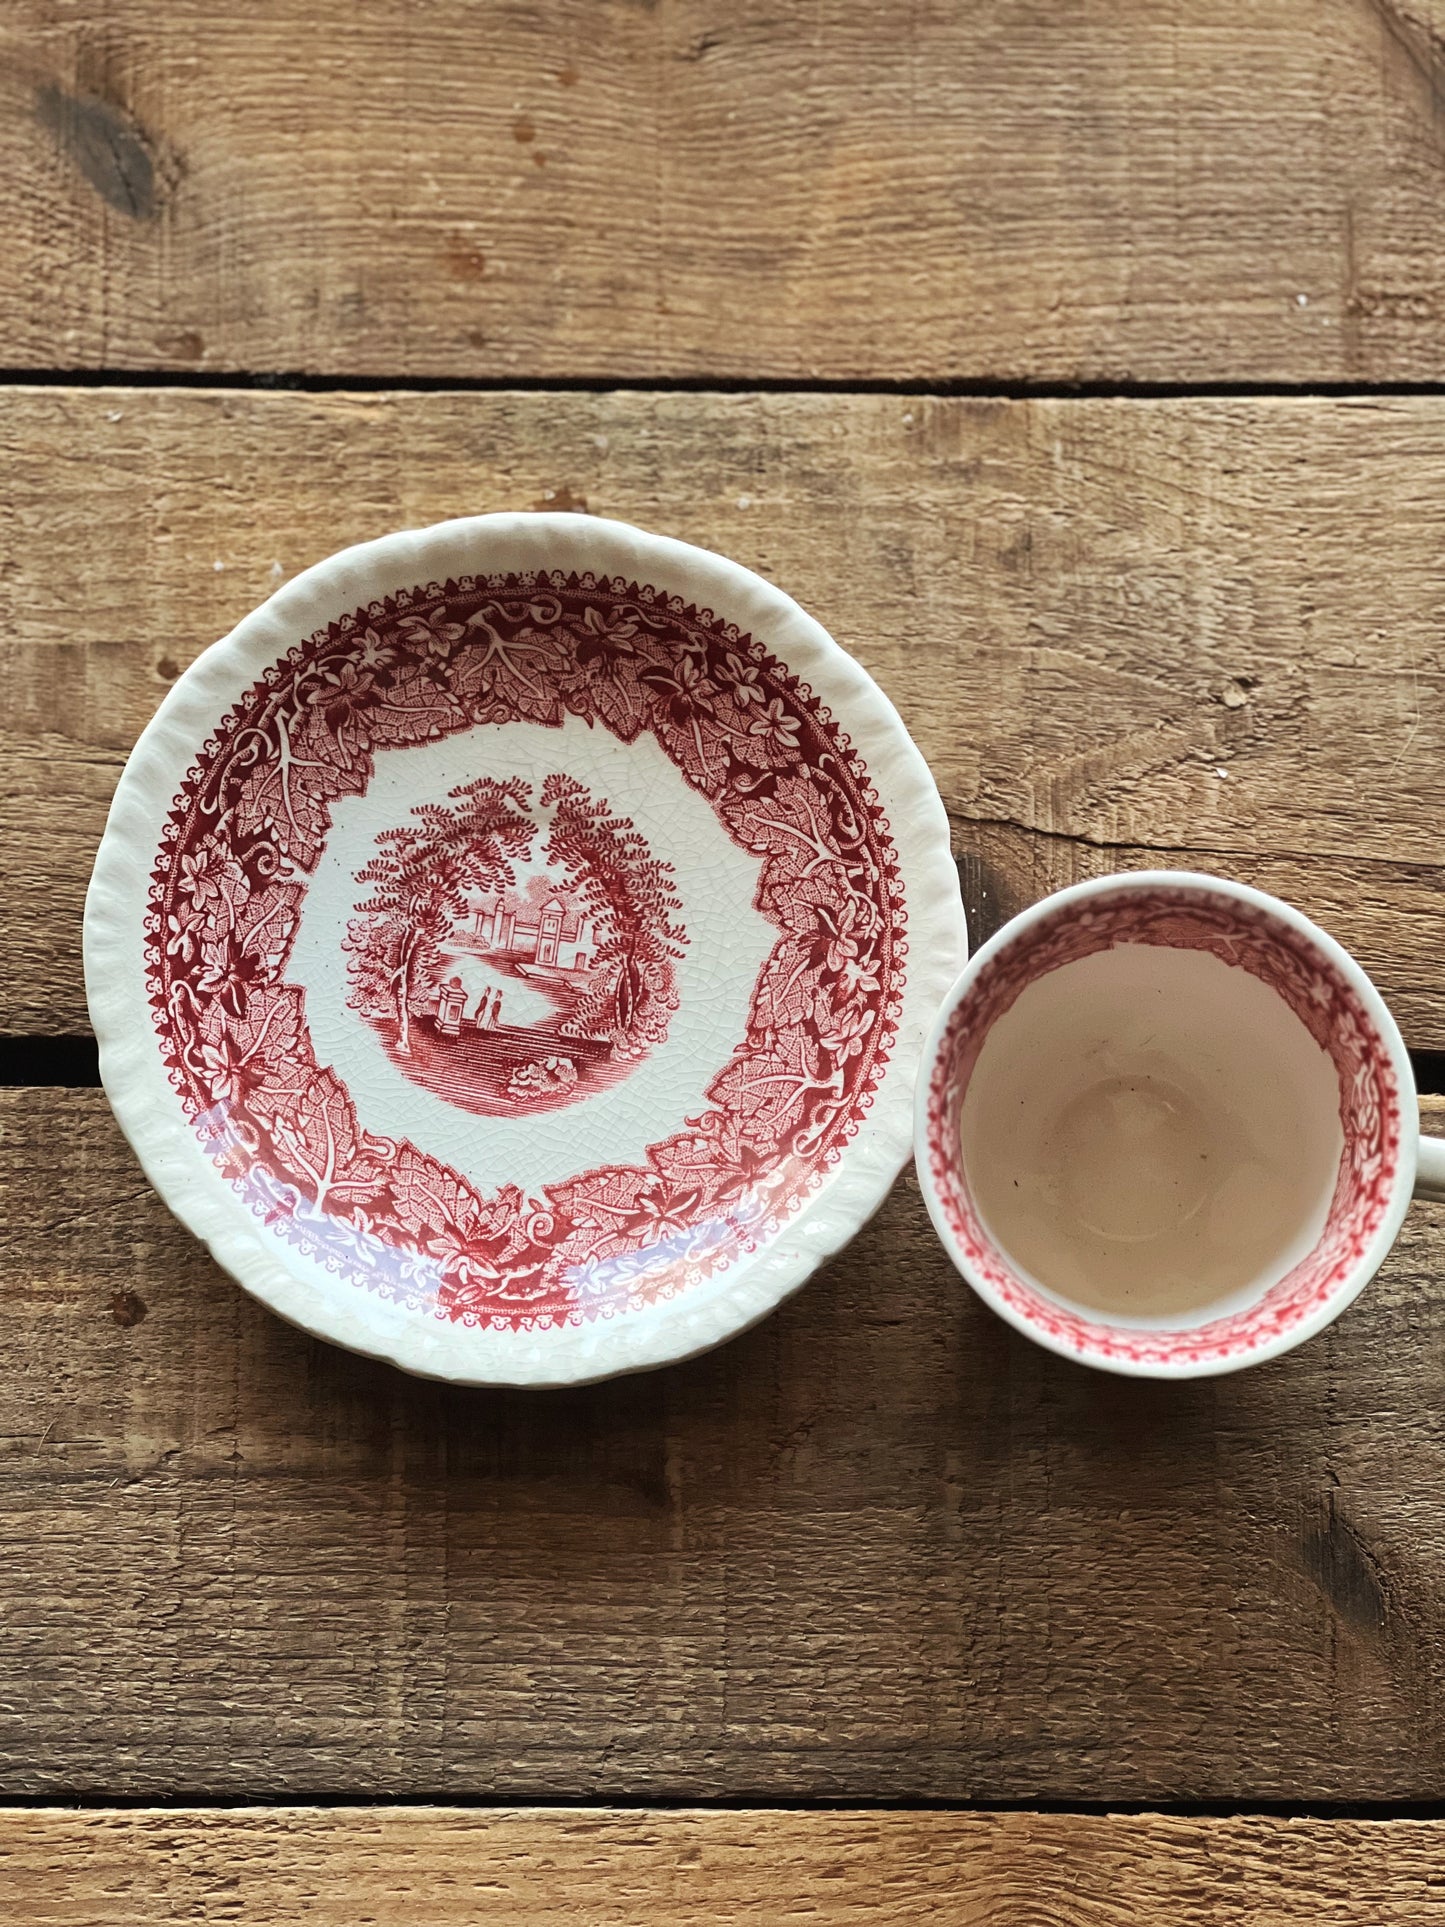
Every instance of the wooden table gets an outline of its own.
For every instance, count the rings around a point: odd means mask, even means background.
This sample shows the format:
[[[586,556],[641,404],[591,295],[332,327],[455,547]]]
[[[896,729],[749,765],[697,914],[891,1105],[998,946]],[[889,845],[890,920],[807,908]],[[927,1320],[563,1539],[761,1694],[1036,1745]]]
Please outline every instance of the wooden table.
[[[0,262],[0,644],[4,651],[0,1313],[0,1921],[673,1922],[1426,1923],[1445,1908],[1445,1211],[1420,1207],[1366,1299],[1303,1351],[1246,1375],[1169,1388],[1085,1374],[1017,1339],[973,1300],[934,1244],[911,1176],[849,1250],[759,1330],[688,1366],[562,1395],[471,1394],[408,1380],[285,1328],[223,1277],[150,1192],[94,1084],[77,943],[84,884],[118,768],[164,688],[206,643],[293,571],[350,541],[451,514],[502,507],[585,506],[722,549],[793,591],[882,681],[939,777],[977,937],[1053,886],[1118,867],[1212,867],[1287,895],[1355,949],[1441,1088],[1445,702],[1445,4],[1440,0],[912,0],[534,0],[255,0],[240,9],[189,0],[12,0],[0,20],[0,166],[9,191]]]

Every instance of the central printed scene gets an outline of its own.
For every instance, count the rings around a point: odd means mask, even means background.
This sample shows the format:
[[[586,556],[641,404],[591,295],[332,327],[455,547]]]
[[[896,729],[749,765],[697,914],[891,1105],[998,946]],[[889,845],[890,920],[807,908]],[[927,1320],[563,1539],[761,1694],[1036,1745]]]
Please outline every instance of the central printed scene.
[[[568,775],[552,772],[540,784],[484,777],[450,790],[445,804],[420,804],[405,823],[377,835],[374,854],[355,876],[359,892],[343,945],[349,955],[349,1005],[372,1024],[392,1062],[409,1078],[460,1108],[483,1115],[523,1114],[560,1108],[620,1081],[665,1038],[678,999],[674,963],[687,945],[672,866],[656,858],[634,825]]]

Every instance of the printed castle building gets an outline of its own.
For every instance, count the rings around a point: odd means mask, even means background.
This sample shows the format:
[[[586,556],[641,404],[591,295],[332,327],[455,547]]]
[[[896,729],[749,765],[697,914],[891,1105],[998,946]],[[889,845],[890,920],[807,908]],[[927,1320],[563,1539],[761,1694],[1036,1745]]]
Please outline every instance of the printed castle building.
[[[474,911],[474,931],[490,950],[565,973],[586,971],[593,951],[589,922],[556,897],[546,899],[532,919],[510,907],[500,898],[479,904]]]

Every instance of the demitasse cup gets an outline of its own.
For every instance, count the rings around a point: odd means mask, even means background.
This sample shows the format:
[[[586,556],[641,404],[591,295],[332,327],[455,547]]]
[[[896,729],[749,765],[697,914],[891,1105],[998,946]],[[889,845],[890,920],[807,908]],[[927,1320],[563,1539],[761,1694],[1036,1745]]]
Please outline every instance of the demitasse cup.
[[[1394,1241],[1412,1195],[1445,1198],[1445,1142],[1420,1138],[1413,1072],[1397,1027],[1375,987],[1341,946],[1289,905],[1240,884],[1201,874],[1149,872],[1101,878],[1066,890],[1023,912],[977,952],[947,998],[925,1047],[916,1114],[916,1162],[931,1218],[955,1265],[983,1299],[1022,1332],[1063,1355],[1117,1373],[1161,1378],[1223,1373],[1280,1354],[1330,1323],[1374,1275]]]

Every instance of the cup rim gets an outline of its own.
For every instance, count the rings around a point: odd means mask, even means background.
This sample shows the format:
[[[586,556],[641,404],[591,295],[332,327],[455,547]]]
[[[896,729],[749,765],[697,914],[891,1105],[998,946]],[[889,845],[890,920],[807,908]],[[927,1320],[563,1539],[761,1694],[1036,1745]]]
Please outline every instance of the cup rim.
[[[1066,887],[1025,908],[975,951],[941,1003],[924,1043],[915,1098],[915,1159],[920,1185],[934,1229],[954,1265],[980,1298],[1018,1331],[1060,1356],[1123,1376],[1169,1379],[1222,1375],[1286,1353],[1332,1322],[1354,1299],[1374,1275],[1396,1239],[1414,1189],[1419,1133],[1413,1069],[1395,1019],[1366,973],[1337,940],[1290,904],[1250,885],[1202,871],[1150,870],[1108,874]],[[1146,1360],[1068,1340],[1008,1300],[972,1263],[959,1242],[933,1168],[934,1087],[952,1020],[990,965],[1030,931],[1093,898],[1139,894],[1158,889],[1193,891],[1201,896],[1228,899],[1282,923],[1316,950],[1355,993],[1395,1073],[1398,1145],[1387,1206],[1371,1238],[1342,1281],[1317,1304],[1284,1329],[1222,1355]],[[1092,1314],[1100,1330],[1110,1328],[1106,1315]],[[961,1146],[952,1161],[962,1164]]]

